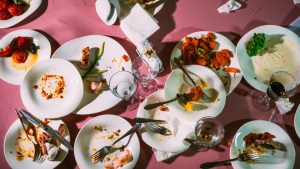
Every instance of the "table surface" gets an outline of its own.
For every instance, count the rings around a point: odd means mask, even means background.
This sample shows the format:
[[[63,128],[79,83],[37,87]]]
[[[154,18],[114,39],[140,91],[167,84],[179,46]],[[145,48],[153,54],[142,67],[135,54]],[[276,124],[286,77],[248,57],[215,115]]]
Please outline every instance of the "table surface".
[[[160,88],[163,88],[166,78],[170,72],[169,60],[172,50],[177,42],[186,35],[196,31],[208,30],[221,33],[230,39],[236,44],[243,34],[258,26],[268,24],[287,26],[300,15],[300,5],[294,5],[293,0],[244,0],[242,8],[234,12],[227,14],[219,14],[216,9],[227,1],[225,0],[170,0],[165,4],[163,8],[155,17],[159,22],[160,28],[150,39],[163,62],[165,71],[156,79]],[[93,4],[94,0],[43,0],[41,7],[33,15],[14,27],[0,30],[0,38],[12,31],[20,29],[34,29],[43,33],[50,41],[53,49],[52,53],[61,45],[66,42],[75,38],[87,35],[97,34],[110,36],[118,41],[128,52],[130,56],[135,57],[135,47],[126,37],[121,30],[118,23],[112,26],[107,26],[101,21],[97,15]],[[204,152],[200,152],[194,149],[190,149],[183,153],[163,162],[157,162],[151,148],[140,139],[141,147],[140,157],[135,168],[139,169],[146,168],[158,168],[162,169],[177,168],[198,168],[202,162],[225,159],[229,157],[229,143],[240,126],[249,121],[262,118],[267,119],[269,115],[254,108],[251,103],[251,97],[254,91],[243,79],[236,89],[227,98],[225,107],[222,113],[216,118],[224,124],[226,132],[224,141],[218,148]],[[19,86],[11,85],[0,79],[0,112],[1,116],[0,121],[1,126],[0,133],[0,147],[3,147],[4,137],[9,127],[18,118],[14,112],[14,108],[24,108],[19,93]],[[112,109],[92,115],[81,116],[72,114],[61,119],[67,124],[71,134],[71,140],[72,146],[79,130],[89,119],[102,114],[116,114],[125,118],[130,119],[136,116],[136,110],[125,112],[117,112],[115,107]],[[300,157],[300,140],[297,136],[293,126],[296,107],[289,113],[278,117],[277,123],[287,132],[292,139],[294,143],[297,155],[296,159]],[[73,152],[69,152],[66,158],[57,168],[79,168],[76,163]],[[0,164],[1,168],[10,168],[5,160],[3,152],[0,152]],[[295,168],[300,168],[300,161],[296,160]],[[250,15],[258,8],[260,8],[254,16]],[[218,168],[233,168],[230,165]]]

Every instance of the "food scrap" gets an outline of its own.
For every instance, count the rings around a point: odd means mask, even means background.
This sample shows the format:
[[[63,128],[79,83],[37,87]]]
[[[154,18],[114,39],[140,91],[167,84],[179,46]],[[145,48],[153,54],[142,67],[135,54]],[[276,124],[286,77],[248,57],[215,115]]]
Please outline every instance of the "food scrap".
[[[29,2],[24,0],[0,0],[0,20],[7,20],[13,17],[14,16],[19,16],[23,14],[29,7]]]
[[[81,64],[84,65],[89,65],[90,59],[90,51],[89,47],[86,47],[82,49],[82,53]]]
[[[59,75],[55,75],[45,74],[34,87],[34,89],[40,89],[41,92],[41,96],[47,100],[57,98],[63,98],[64,96],[65,89],[66,85],[65,84],[64,77]]]
[[[169,109],[167,105],[165,104],[160,106],[159,105],[159,109],[162,111],[169,111]]]
[[[115,169],[120,168],[127,164],[133,160],[133,157],[131,151],[127,149],[126,149],[122,152],[120,152],[112,157],[113,158],[106,158],[107,161],[108,159],[108,163],[104,165],[104,168],[107,169]]]
[[[104,80],[100,81],[102,82],[92,81],[90,83],[90,91],[95,94],[100,94],[102,92],[106,85],[106,81]]]
[[[129,56],[125,55],[122,56],[122,57],[125,62],[128,62],[130,60]]]
[[[180,48],[181,50],[181,54],[180,58],[183,62],[184,65],[194,64],[216,69],[217,70],[222,69],[225,71],[230,72],[237,73],[240,71],[236,68],[224,69],[224,68],[229,66],[231,61],[232,56],[233,58],[232,52],[227,49],[221,49],[220,51],[216,51],[218,46],[218,42],[215,41],[216,37],[214,33],[209,32],[207,35],[203,35],[199,38],[193,37],[185,37],[185,41]]]

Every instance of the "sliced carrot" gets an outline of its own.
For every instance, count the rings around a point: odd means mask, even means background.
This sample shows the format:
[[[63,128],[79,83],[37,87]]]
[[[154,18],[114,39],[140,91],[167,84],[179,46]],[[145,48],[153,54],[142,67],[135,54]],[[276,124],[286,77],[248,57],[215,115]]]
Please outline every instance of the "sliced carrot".
[[[240,70],[236,68],[230,67],[226,68],[224,68],[222,69],[226,72],[236,73],[240,73]]]
[[[220,67],[220,63],[216,60],[218,59],[214,58],[212,60],[214,64],[214,67],[218,70]]]
[[[195,94],[194,97],[193,96],[191,100],[193,101],[197,101],[201,98],[202,92],[201,88],[199,87],[201,86],[194,86],[196,87],[192,87],[189,91],[190,93],[194,93]]]
[[[209,39],[203,36],[201,37],[201,41],[205,42],[203,43],[208,43]]]
[[[215,33],[210,32],[208,34],[207,32],[207,37],[210,39],[215,39],[216,38],[214,34]]]
[[[224,56],[223,62],[221,64],[222,67],[224,67],[230,64],[230,59],[229,59],[225,57]]]

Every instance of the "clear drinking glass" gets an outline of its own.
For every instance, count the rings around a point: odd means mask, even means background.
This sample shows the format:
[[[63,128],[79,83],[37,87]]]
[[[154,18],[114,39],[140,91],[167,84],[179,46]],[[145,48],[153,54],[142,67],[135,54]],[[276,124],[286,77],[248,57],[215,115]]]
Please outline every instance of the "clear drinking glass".
[[[139,95],[143,98],[151,94],[157,90],[157,84],[154,78],[158,75],[160,68],[159,59],[158,61],[157,57],[151,57],[146,60],[143,59],[142,56],[139,56],[138,58],[137,56],[133,62],[132,67],[133,74],[138,78],[137,91]]]
[[[276,101],[283,98],[289,98],[293,96],[294,96],[295,92],[296,92],[297,82],[293,75],[287,72],[283,71],[279,71],[272,74],[272,75],[269,82],[267,90],[265,94],[257,95],[257,94],[253,96],[253,102],[255,106],[261,110],[269,110],[274,107]],[[277,111],[275,107],[272,112],[271,117],[269,118],[270,122]]]
[[[122,105],[122,109],[123,108],[126,110],[133,110],[137,107],[139,103],[137,98],[136,98],[134,94],[136,90],[137,83],[137,79],[136,78],[131,72],[125,71],[120,71],[116,73],[110,78],[109,85],[110,91],[116,96],[125,100],[125,105]]]
[[[220,122],[213,117],[203,117],[197,121],[195,128],[195,132],[196,140],[194,143],[206,147],[213,147],[220,143],[223,140],[224,136],[224,131],[225,133],[224,127]]]

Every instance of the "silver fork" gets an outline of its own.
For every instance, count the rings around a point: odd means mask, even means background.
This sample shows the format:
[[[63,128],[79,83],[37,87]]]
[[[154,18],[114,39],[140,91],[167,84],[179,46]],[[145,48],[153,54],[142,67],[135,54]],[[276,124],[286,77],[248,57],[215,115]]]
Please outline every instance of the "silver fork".
[[[206,169],[215,167],[221,165],[223,165],[229,162],[238,160],[243,161],[251,161],[259,158],[260,157],[258,153],[254,152],[253,153],[249,153],[243,152],[238,155],[238,157],[232,159],[221,161],[211,162],[207,162],[200,165],[200,168]]]
[[[151,132],[156,133],[167,136],[170,135],[172,135],[172,132],[168,129],[165,127],[164,127],[152,122],[149,122],[145,124],[146,128],[150,130]]]
[[[91,159],[92,163],[96,163],[100,161],[103,162],[105,156],[118,150],[121,149],[125,148],[129,143],[131,139],[131,136],[129,139],[126,145],[124,145],[120,147],[113,147],[113,145],[120,141],[122,139],[128,136],[129,135],[133,136],[131,135],[134,133],[140,128],[142,124],[141,123],[137,123],[129,130],[123,135],[115,141],[109,146],[106,146],[102,148],[96,152],[91,156]]]
[[[25,125],[24,124],[26,119],[25,119],[19,114],[18,110],[15,110],[17,113],[19,119],[25,132],[26,136],[28,139],[29,140],[33,143],[34,147],[34,153],[33,162],[35,162],[40,163],[40,164],[44,162],[45,158],[43,157],[40,145],[36,142],[32,140],[31,140],[26,131]],[[27,125],[33,130],[33,134],[35,138],[35,140],[37,140],[36,135],[36,131],[34,127],[30,122],[26,121]]]

